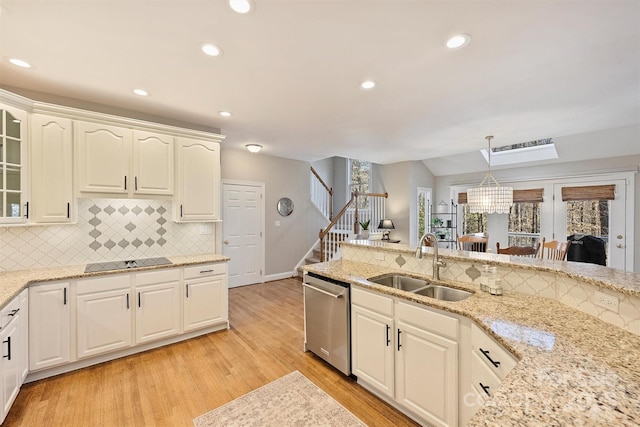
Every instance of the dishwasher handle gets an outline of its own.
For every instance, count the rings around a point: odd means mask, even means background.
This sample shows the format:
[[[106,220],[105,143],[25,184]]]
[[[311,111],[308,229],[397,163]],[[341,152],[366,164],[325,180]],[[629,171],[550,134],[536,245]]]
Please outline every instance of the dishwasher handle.
[[[330,292],[318,288],[310,285],[306,283],[303,283],[303,286],[319,292],[328,296],[332,297],[336,299],[339,299],[343,297],[343,293],[338,294],[334,294]]]

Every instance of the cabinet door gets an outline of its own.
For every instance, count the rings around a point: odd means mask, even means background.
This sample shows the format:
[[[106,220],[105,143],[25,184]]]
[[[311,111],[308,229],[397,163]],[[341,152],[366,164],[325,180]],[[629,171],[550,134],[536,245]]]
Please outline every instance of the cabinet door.
[[[180,331],[180,283],[176,281],[174,282],[137,287],[136,290],[137,305],[136,314],[136,344],[147,342],[170,336],[177,335]]]
[[[39,114],[33,114],[31,118],[31,155],[32,201],[31,206],[33,222],[59,223],[70,222],[73,196],[72,175],[72,120]]]
[[[32,371],[66,363],[70,361],[70,306],[68,298],[70,286],[69,282],[44,285],[37,285],[29,287],[29,364]]]
[[[27,181],[27,153],[26,134],[27,112],[10,107],[0,105],[0,223],[21,223],[26,222],[29,216],[28,196],[25,192],[28,188]]]
[[[133,185],[135,194],[165,195],[169,195],[173,194],[174,182],[174,150],[173,137],[136,130],[133,134]]]
[[[218,324],[228,320],[227,307],[227,280],[226,276],[218,276],[206,279],[194,280],[186,280],[184,292],[184,330],[185,332]]]
[[[456,426],[457,422],[458,379],[457,375],[458,355],[458,343],[449,339],[411,325],[399,320],[396,325],[397,352],[396,357],[396,401],[425,420],[430,424],[437,426]]]
[[[220,219],[220,152],[218,143],[180,138],[176,138],[177,160],[177,203],[174,203],[175,207],[174,217],[175,221],[211,221]]]
[[[352,361],[352,368],[353,374],[389,397],[394,398],[394,343],[393,336],[394,332],[392,319],[356,305],[352,305],[351,317]]]
[[[79,192],[109,193],[123,195],[127,195],[129,187],[134,184],[128,178],[131,153],[131,130],[98,124],[76,121],[74,128],[74,139],[77,146],[76,170],[78,174]]]
[[[78,295],[76,300],[77,318],[77,357],[80,359],[119,349],[129,347],[132,341],[132,317],[130,309],[131,304],[129,290],[119,290],[96,292]]]

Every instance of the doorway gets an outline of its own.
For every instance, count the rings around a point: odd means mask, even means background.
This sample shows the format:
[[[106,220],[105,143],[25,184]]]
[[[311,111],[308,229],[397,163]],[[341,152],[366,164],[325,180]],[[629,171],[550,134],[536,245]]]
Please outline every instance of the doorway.
[[[223,221],[222,228],[223,232],[222,247],[223,254],[231,259],[228,264],[228,282],[230,288],[240,286],[264,282],[264,183],[223,180]]]

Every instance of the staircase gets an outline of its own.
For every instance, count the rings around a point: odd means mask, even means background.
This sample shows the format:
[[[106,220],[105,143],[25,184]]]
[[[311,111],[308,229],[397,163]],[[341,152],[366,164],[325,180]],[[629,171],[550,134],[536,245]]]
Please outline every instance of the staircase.
[[[327,186],[317,172],[311,166],[311,201],[327,219],[328,225],[319,231],[319,240],[307,254],[298,268],[298,275],[302,274],[301,269],[303,265],[339,259],[339,249],[342,241],[356,237],[360,231],[359,222],[370,221],[370,231],[377,232],[377,226],[381,219],[385,219],[385,200],[389,194],[363,193],[356,191],[352,193],[351,198],[337,215],[332,216],[333,200],[333,189]]]

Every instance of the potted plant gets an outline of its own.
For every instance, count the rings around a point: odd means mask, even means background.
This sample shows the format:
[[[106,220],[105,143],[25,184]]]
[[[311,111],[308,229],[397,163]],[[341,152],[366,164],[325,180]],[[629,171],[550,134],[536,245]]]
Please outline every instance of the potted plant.
[[[370,220],[366,220],[368,221],[359,222],[360,225],[362,229],[360,235],[360,237],[364,239],[368,239],[369,237],[369,232],[368,227],[369,229]]]
[[[438,217],[433,217],[431,221],[432,229],[433,232],[437,235],[440,240],[445,240],[446,236],[446,230],[439,229],[444,226],[444,220]]]

